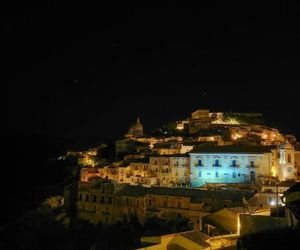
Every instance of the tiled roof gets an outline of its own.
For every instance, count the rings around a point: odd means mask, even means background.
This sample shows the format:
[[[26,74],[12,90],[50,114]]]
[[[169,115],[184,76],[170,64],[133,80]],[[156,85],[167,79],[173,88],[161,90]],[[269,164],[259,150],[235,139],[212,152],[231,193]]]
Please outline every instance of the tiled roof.
[[[249,153],[258,154],[262,153],[271,152],[272,149],[276,149],[276,146],[196,146],[198,147],[194,147],[194,149],[189,153],[242,153]]]
[[[194,203],[202,202],[203,199],[207,198],[223,200],[229,200],[241,202],[243,195],[247,199],[253,196],[253,193],[248,191],[224,190],[216,190],[212,191],[204,190],[189,188],[183,188],[153,187],[133,186],[128,185],[118,192],[117,194],[121,196],[144,196],[148,194],[151,195],[162,195],[173,196],[190,197]]]
[[[205,241],[209,239],[209,236],[200,232],[194,230],[194,231],[185,232],[178,234],[181,236],[205,248],[211,247],[210,246],[210,244]]]

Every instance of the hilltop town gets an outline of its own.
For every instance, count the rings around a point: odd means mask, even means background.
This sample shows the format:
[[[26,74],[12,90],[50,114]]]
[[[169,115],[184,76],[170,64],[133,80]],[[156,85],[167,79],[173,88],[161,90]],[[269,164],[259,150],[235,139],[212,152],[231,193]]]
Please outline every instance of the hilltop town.
[[[299,223],[299,215],[287,203],[290,188],[300,183],[300,155],[299,144],[293,135],[284,135],[278,129],[266,126],[261,113],[231,113],[211,112],[202,108],[192,113],[187,119],[171,122],[162,128],[156,130],[150,135],[145,135],[142,121],[138,118],[123,137],[115,141],[115,153],[113,157],[106,157],[107,145],[103,144],[98,147],[80,152],[69,152],[61,158],[74,158],[81,167],[79,183],[65,187],[65,205],[67,209],[75,211],[77,217],[95,224],[99,223],[112,224],[126,216],[135,215],[141,223],[150,217],[169,219],[185,217],[195,231],[166,237],[162,236],[156,246],[161,247],[165,239],[176,241],[183,237],[192,241],[190,236],[201,238],[200,249],[217,249],[223,246],[234,246],[239,237],[276,228],[286,228]]]

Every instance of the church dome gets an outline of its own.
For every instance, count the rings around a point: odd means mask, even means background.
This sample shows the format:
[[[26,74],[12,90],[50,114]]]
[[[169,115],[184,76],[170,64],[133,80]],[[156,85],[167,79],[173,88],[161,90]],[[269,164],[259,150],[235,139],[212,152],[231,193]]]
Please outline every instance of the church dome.
[[[139,118],[138,117],[136,123],[131,126],[128,132],[129,137],[130,136],[134,136],[135,137],[143,135],[143,125],[141,123]]]

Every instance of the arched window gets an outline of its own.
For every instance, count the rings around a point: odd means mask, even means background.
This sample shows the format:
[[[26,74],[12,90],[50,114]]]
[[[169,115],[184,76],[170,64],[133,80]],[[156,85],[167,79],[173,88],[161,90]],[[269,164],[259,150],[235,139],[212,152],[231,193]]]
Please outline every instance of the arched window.
[[[203,166],[203,164],[202,159],[198,159],[198,166]]]

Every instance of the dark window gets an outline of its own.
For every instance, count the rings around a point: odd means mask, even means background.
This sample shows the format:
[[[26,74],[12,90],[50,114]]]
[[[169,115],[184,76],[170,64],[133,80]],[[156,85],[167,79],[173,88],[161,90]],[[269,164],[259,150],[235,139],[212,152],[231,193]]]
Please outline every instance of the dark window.
[[[179,208],[182,208],[182,202],[179,201],[177,204],[178,209]]]
[[[89,195],[86,195],[86,197],[85,201],[89,201]]]
[[[250,173],[250,179],[251,181],[255,181],[255,173],[256,172],[252,171]]]
[[[237,165],[237,164],[236,160],[233,160],[232,163],[232,167],[236,167]]]
[[[108,198],[108,203],[111,204],[112,202],[112,197],[110,195]]]
[[[127,205],[129,205],[129,198],[126,199]]]
[[[198,173],[198,177],[202,177],[202,172],[200,170]]]
[[[218,172],[216,170],[215,175],[215,177],[218,178],[219,176]]]
[[[288,154],[288,163],[291,163],[291,154]]]
[[[236,173],[234,171],[232,174],[232,178],[236,178]]]
[[[252,167],[253,169],[254,165],[254,161],[250,161],[250,167]]]
[[[203,166],[202,160],[200,158],[198,161],[198,166]]]
[[[152,206],[152,200],[150,198],[148,201],[149,206]]]
[[[139,208],[139,200],[136,200],[136,204]]]
[[[82,201],[82,194],[80,192],[79,197],[79,201]]]
[[[220,166],[220,161],[219,160],[215,160],[214,165],[215,166],[217,167]]]
[[[96,202],[97,200],[96,195],[94,195],[93,198],[93,202]]]
[[[104,196],[101,196],[101,203],[104,203]]]

